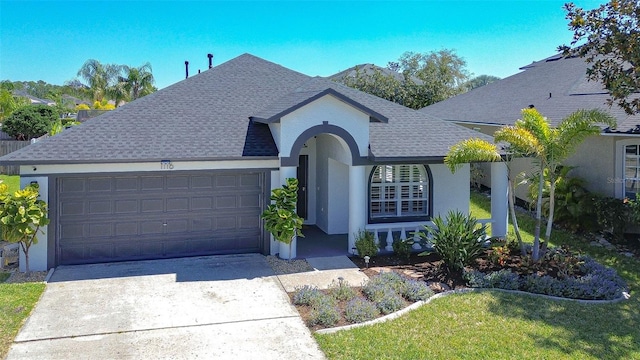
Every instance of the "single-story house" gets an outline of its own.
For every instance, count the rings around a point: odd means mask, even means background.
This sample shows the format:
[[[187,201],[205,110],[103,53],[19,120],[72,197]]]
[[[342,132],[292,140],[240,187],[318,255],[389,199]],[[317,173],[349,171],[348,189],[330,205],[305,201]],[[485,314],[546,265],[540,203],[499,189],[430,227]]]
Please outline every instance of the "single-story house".
[[[513,125],[520,116],[520,110],[534,105],[550,122],[554,126],[574,111],[581,109],[602,109],[617,119],[616,129],[603,128],[602,133],[585,140],[566,164],[577,167],[570,174],[586,179],[588,190],[607,196],[621,198],[636,198],[640,190],[640,115],[629,115],[617,105],[610,107],[606,104],[609,94],[601,83],[587,80],[586,71],[588,64],[581,58],[556,55],[520,68],[522,72],[421,109],[423,113],[476,130],[484,134],[493,135],[494,131],[504,125]],[[512,173],[531,172],[531,163],[527,160],[521,159],[514,162]],[[525,185],[515,190],[518,197],[527,200]],[[490,186],[491,173],[485,172],[484,185]]]
[[[283,251],[265,230],[260,215],[269,202],[271,190],[281,186],[287,178],[294,177],[300,181],[298,211],[308,225],[314,225],[327,234],[344,234],[344,254],[351,252],[358,230],[369,229],[380,239],[388,239],[392,231],[407,237],[434,216],[456,209],[469,212],[469,164],[453,175],[442,161],[451,145],[473,136],[490,137],[322,78],[306,75],[248,54],[243,55],[71,128],[62,133],[0,158],[0,164],[20,164],[21,185],[38,182],[42,197],[48,201],[51,223],[29,254],[33,270],[52,268],[58,265],[202,255],[254,252],[272,255]],[[492,215],[493,235],[506,235],[506,167],[495,163]],[[296,243],[292,244],[291,255],[295,257]]]

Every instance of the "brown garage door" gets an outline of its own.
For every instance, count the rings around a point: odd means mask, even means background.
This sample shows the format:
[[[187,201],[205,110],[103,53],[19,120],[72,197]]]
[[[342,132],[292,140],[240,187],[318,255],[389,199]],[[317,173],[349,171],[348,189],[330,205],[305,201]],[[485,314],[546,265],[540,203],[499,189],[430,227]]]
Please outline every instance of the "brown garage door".
[[[260,217],[265,201],[265,172],[204,172],[157,174],[125,174],[105,176],[96,175],[60,177],[57,181],[57,264],[73,264],[233,253],[263,252],[263,237]]]

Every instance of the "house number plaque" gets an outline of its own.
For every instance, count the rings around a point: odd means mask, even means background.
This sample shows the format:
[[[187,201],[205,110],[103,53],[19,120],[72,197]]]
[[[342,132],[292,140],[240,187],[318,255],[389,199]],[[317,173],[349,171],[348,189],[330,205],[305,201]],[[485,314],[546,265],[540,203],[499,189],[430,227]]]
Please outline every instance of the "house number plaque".
[[[170,160],[161,160],[161,169],[164,170],[170,170],[174,169],[174,166]]]

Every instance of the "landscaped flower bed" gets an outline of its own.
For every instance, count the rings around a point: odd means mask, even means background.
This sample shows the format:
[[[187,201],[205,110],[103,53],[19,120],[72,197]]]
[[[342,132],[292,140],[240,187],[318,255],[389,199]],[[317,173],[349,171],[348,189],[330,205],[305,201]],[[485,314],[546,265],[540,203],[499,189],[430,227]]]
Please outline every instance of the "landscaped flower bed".
[[[386,272],[374,276],[365,284],[360,287],[353,287],[347,282],[342,280],[335,282],[326,290],[322,290],[309,286],[300,287],[291,295],[292,301],[308,326],[313,329],[318,329],[364,322],[399,310],[419,300],[425,300],[434,294],[425,282],[411,279],[394,272]]]

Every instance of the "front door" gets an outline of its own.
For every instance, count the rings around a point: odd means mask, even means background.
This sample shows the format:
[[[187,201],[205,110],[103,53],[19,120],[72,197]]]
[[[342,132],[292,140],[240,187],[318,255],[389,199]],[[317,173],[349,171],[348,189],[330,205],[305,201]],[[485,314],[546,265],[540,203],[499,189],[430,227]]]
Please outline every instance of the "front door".
[[[297,211],[298,216],[306,220],[308,215],[307,213],[308,201],[308,194],[307,190],[308,178],[308,155],[299,155],[299,165],[297,169],[298,188]]]

